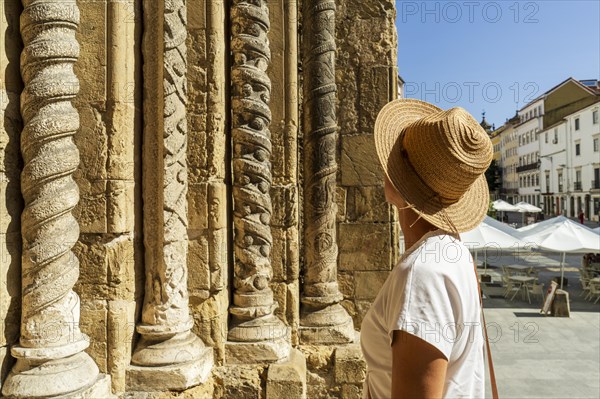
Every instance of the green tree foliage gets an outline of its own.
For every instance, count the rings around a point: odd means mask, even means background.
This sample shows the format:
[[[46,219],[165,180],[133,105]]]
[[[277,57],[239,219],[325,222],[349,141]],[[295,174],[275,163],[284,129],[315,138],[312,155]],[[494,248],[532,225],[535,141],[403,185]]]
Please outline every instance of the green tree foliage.
[[[501,169],[497,164],[496,160],[492,160],[492,161],[488,169],[486,170],[485,175],[490,192],[494,192],[500,189],[501,185],[502,178],[501,173]]]

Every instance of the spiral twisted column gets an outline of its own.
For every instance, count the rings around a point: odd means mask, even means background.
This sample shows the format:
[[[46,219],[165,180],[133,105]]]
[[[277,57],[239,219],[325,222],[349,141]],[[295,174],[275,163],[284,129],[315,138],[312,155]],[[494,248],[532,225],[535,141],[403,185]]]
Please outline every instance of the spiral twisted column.
[[[354,340],[354,331],[352,319],[340,304],[343,297],[337,284],[337,261],[338,249],[336,237],[336,222],[337,206],[335,201],[337,164],[336,158],[337,138],[335,63],[335,2],[331,0],[306,0],[303,4],[303,61],[304,87],[303,118],[305,135],[304,142],[304,161],[305,263],[303,293],[301,298],[300,337],[303,342],[324,344],[350,342]]]
[[[79,57],[79,45],[75,36],[79,21],[79,10],[74,0],[25,0],[21,19],[21,31],[24,47],[21,57],[21,72],[24,82],[24,90],[21,97],[21,110],[24,126],[21,136],[21,148],[24,166],[21,176],[21,187],[25,205],[22,217],[22,307],[20,341],[10,352],[17,360],[1,391],[7,397],[43,397],[75,394],[93,385],[99,375],[98,367],[84,351],[89,346],[88,337],[79,330],[80,309],[79,296],[72,290],[79,277],[79,261],[71,250],[79,236],[79,225],[71,213],[79,200],[79,190],[72,176],[80,163],[79,152],[72,138],[79,127],[79,113],[71,104],[79,90],[79,82],[72,68]]]
[[[141,324],[136,325],[141,337],[132,357],[132,366],[128,372],[129,388],[146,390],[185,389],[205,381],[213,365],[213,353],[191,330],[194,323],[188,307],[189,300],[187,285],[188,222],[187,213],[187,128],[186,115],[187,93],[187,60],[186,45],[187,29],[185,0],[156,1],[149,0],[144,3],[146,23],[152,23],[157,29],[145,35],[143,49],[147,62],[144,66],[144,75],[148,83],[145,88],[144,105],[145,115],[143,160],[144,168],[144,221],[146,285]]]
[[[250,352],[256,355],[246,361],[276,360],[289,354],[288,332],[285,326],[273,313],[277,305],[273,298],[273,293],[269,285],[272,275],[270,256],[272,245],[272,237],[270,223],[272,208],[270,192],[272,182],[271,169],[271,135],[269,128],[271,121],[271,112],[269,106],[271,83],[266,71],[271,59],[268,36],[270,23],[267,2],[263,0],[232,0],[231,20],[233,64],[231,72],[232,92],[233,186],[234,212],[234,282],[233,304],[230,308],[232,322],[227,339],[234,342],[263,343]],[[230,357],[244,361],[235,355],[237,346],[229,344]]]

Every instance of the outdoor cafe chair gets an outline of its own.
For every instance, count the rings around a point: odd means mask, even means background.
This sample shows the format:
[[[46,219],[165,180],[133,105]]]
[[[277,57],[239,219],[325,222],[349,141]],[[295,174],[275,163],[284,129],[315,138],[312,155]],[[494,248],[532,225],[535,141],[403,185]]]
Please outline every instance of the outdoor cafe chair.
[[[590,298],[590,302],[595,296],[596,298],[596,300],[594,302],[595,305],[600,299],[600,284],[589,283],[589,293],[588,297]]]
[[[580,279],[580,283],[582,287],[582,291],[580,294],[580,296],[587,292],[586,297],[585,295],[586,300],[589,295],[590,287],[590,285],[589,278],[585,277],[582,276]]]
[[[543,302],[544,294],[544,284],[539,284],[535,283],[530,286],[530,295],[537,296],[539,296],[541,301]]]

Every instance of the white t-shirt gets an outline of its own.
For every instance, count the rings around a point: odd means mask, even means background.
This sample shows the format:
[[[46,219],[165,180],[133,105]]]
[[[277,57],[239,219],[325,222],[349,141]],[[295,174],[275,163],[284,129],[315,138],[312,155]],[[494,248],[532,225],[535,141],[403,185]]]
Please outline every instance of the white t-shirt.
[[[363,398],[367,398],[367,389],[373,399],[386,399],[391,397],[392,371],[392,339],[394,330],[403,330],[415,335],[431,344],[441,351],[448,360],[443,398],[483,398],[485,389],[484,341],[480,319],[480,302],[477,283],[472,258],[468,249],[462,242],[443,230],[436,230],[426,234],[408,250],[403,255],[388,277],[366,315],[361,326],[361,348],[367,364],[367,376],[363,386]]]

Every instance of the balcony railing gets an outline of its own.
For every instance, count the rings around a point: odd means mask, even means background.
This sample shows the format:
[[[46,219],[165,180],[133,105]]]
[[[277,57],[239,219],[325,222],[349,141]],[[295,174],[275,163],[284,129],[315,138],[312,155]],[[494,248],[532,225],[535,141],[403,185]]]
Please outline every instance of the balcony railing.
[[[580,181],[576,181],[575,183],[574,181],[574,191],[581,191],[582,189],[582,183]]]
[[[526,171],[533,170],[538,168],[538,164],[539,163],[535,162],[533,163],[532,163],[520,166],[517,167],[516,170],[517,173]]]
[[[591,189],[594,190],[599,190],[600,188],[600,180],[592,180],[591,185]]]

